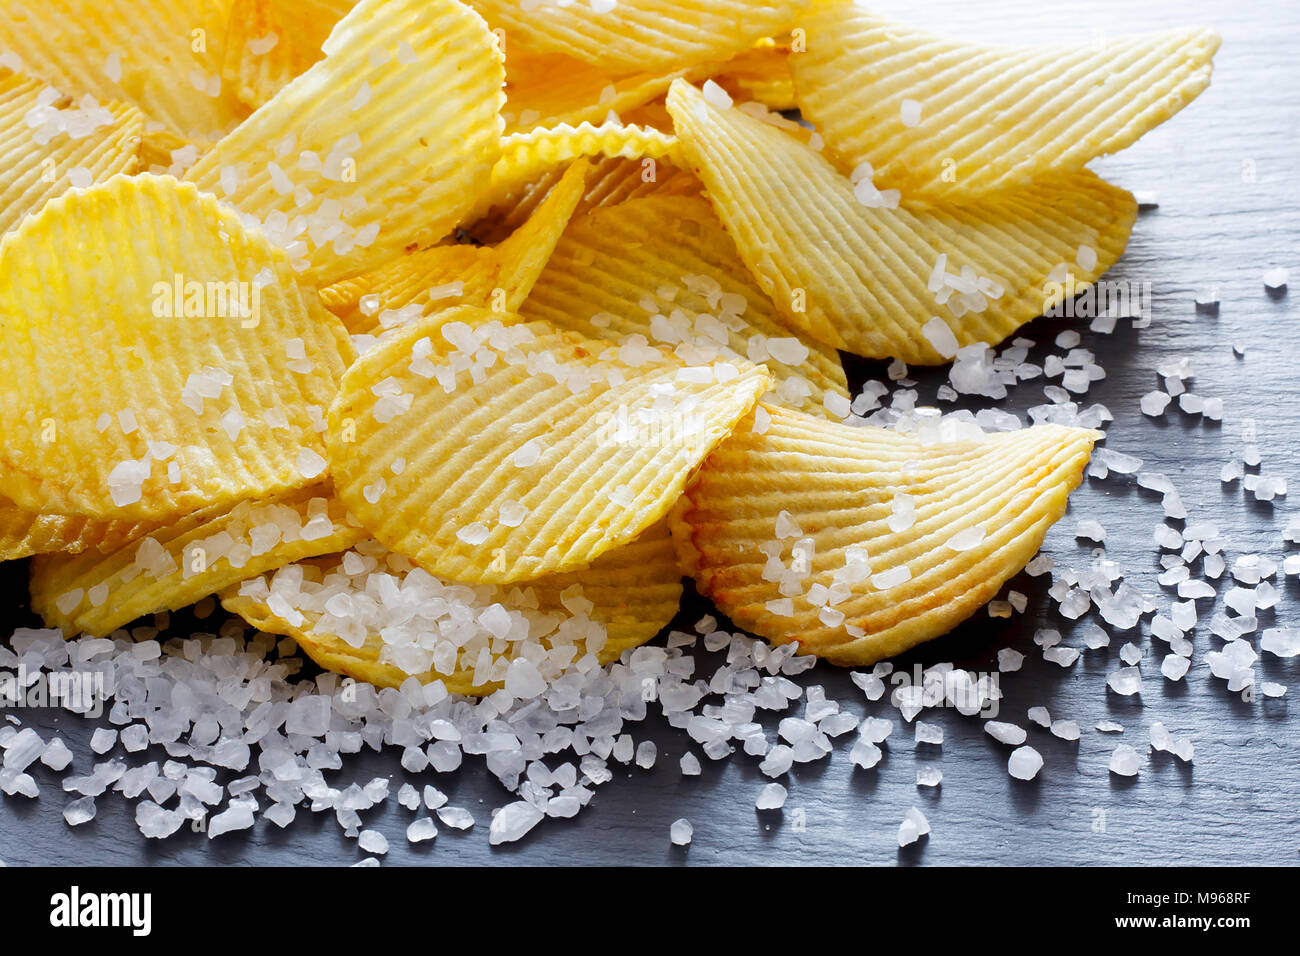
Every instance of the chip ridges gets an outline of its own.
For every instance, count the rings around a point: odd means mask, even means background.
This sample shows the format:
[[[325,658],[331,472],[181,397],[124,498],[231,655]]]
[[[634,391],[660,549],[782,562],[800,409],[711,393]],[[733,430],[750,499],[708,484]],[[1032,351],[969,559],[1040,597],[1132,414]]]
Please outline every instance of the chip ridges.
[[[155,528],[156,524],[125,521],[95,521],[82,517],[51,514],[36,514],[0,498],[0,561],[16,560],[36,554],[53,553],[78,554],[91,549],[103,552],[113,550]]]
[[[326,57],[291,82],[197,162],[186,177],[264,224],[276,224],[271,237],[282,234],[282,244],[303,246],[300,256],[311,279],[322,285],[356,275],[414,246],[432,244],[451,230],[489,182],[503,130],[499,114],[504,76],[501,54],[481,17],[456,0],[362,0],[338,23],[325,44]],[[296,138],[286,157],[277,151],[288,135]],[[221,180],[227,166],[237,171],[234,184]],[[337,148],[337,171],[326,162]],[[304,167],[303,152],[316,154]]]
[[[0,240],[0,375],[17,386],[0,394],[0,480],[8,497],[30,511],[124,520],[166,520],[191,510],[286,491],[308,484],[296,462],[301,451],[325,451],[312,410],[321,418],[352,355],[345,328],[297,285],[286,256],[243,227],[233,212],[191,186],[163,176],[117,176],[106,183],[59,196]],[[171,315],[176,276],[205,288],[225,288],[225,299],[212,294],[212,315],[205,296],[199,316]],[[135,501],[111,493],[113,471],[124,462],[149,462]],[[192,377],[210,374],[231,379],[199,412],[184,399]],[[285,342],[300,338],[311,372],[293,371]],[[221,415],[239,414],[241,427],[232,438]],[[86,302],[98,303],[88,319]]]
[[[338,495],[381,542],[441,578],[470,582],[506,583],[585,567],[605,552],[628,542],[663,517],[696,466],[773,383],[766,370],[753,366],[689,370],[668,354],[644,348],[624,362],[615,346],[536,322],[465,307],[431,316],[381,341],[349,369],[329,417],[329,456]],[[524,510],[514,524],[501,521],[500,509],[510,501]],[[708,383],[678,377],[702,371],[712,378]],[[471,377],[460,371],[467,360],[478,369]],[[467,352],[451,345],[451,338],[467,343]]]
[[[542,319],[587,336],[621,343],[631,336],[641,336],[653,346],[672,350],[679,343],[658,338],[652,316],[671,323],[673,332],[678,332],[677,316],[689,321],[706,348],[686,347],[685,354],[700,350],[710,361],[721,347],[736,357],[761,362],[772,372],[785,405],[825,416],[827,394],[848,398],[846,377],[836,350],[814,342],[803,342],[807,356],[788,365],[769,356],[756,360],[749,350],[771,338],[799,340],[752,279],[708,202],[699,197],[651,196],[596,210],[570,224],[520,312],[528,319]],[[733,316],[724,312],[721,296],[740,297],[745,309]],[[696,329],[702,316],[708,324],[709,335]],[[672,290],[672,297],[657,298],[666,286]],[[648,311],[646,301],[656,302],[657,311]]]
[[[1047,530],[1064,513],[1069,493],[1078,485],[1098,432],[1049,424],[946,444],[925,444],[913,437],[884,429],[838,425],[767,405],[771,421],[760,435],[743,422],[699,472],[670,516],[673,539],[683,568],[735,623],[775,642],[799,641],[801,649],[841,664],[866,665],[945,633],[995,596],[1002,584],[1025,566],[1039,548]],[[856,581],[845,599],[830,605],[845,618],[833,628],[819,619],[820,608],[807,600],[812,585],[831,586],[851,547],[865,549],[872,575],[906,566],[911,579],[882,589]],[[767,603],[786,599],[777,581],[764,580],[766,556],[759,548],[779,544],[781,562],[794,570],[793,541],[812,538],[814,550],[789,615],[774,613]],[[894,495],[911,495],[916,522],[898,533],[888,527]],[[961,530],[983,525],[986,537],[970,550],[954,550],[946,544]],[[778,539],[778,519],[783,511],[792,516],[798,530]]]
[[[469,0],[491,24],[507,33],[507,50],[514,42],[535,50],[566,54],[592,64],[624,70],[698,62],[725,57],[747,50],[761,39],[789,31],[809,0],[622,0],[610,10],[598,12],[585,4],[539,3],[527,11],[515,0]]]
[[[32,607],[49,626],[62,628],[68,638],[84,633],[101,638],[145,614],[182,608],[243,580],[305,558],[345,549],[366,536],[331,494],[327,484],[313,486],[284,495],[240,503],[232,509],[208,509],[149,532],[112,552],[38,556],[32,563],[30,584]],[[252,543],[251,530],[285,522],[285,515],[299,523],[299,534],[286,541],[284,533],[273,542]],[[227,553],[213,555],[208,548],[219,550],[224,545]],[[304,539],[301,531],[312,527]],[[310,525],[315,518],[321,527]]]
[[[995,344],[1057,302],[1064,293],[1047,285],[1053,271],[1064,265],[1080,291],[1101,276],[1122,253],[1137,212],[1133,197],[1085,170],[964,205],[870,208],[858,201],[853,184],[822,157],[780,129],[736,109],[715,107],[690,85],[675,82],[668,100],[683,146],[750,271],[790,321],[817,340],[870,358],[899,358],[914,364],[936,364],[945,361],[921,330],[934,315],[945,319],[961,346],[979,342]],[[939,256],[946,256],[948,272],[965,266],[1001,287],[1001,295],[981,311],[955,312],[956,296],[941,305],[928,285]],[[1088,268],[1074,263],[1080,245],[1089,245],[1097,255]]]
[[[99,127],[88,135],[75,138],[60,132],[44,144],[36,142],[34,129],[27,122],[28,115],[38,105],[40,94],[49,87],[46,82],[25,77],[0,67],[0,233],[11,230],[28,214],[39,210],[45,202],[70,188],[74,169],[87,180],[80,185],[104,181],[116,174],[134,172],[138,166],[144,117],[136,107],[120,103],[106,103],[101,105],[113,118],[109,125]],[[54,105],[62,109],[75,108],[80,105],[65,96]]]
[[[1018,185],[1045,174],[1077,171],[1093,158],[1122,149],[1187,105],[1210,84],[1211,58],[1221,42],[1214,31],[1196,26],[1067,47],[998,47],[960,42],[882,18],[855,4],[842,2],[816,6],[802,24],[807,32],[807,51],[791,57],[798,104],[847,171],[866,161],[874,164],[878,184],[929,197],[969,197]],[[900,116],[905,99],[921,104],[920,121],[910,128]]]

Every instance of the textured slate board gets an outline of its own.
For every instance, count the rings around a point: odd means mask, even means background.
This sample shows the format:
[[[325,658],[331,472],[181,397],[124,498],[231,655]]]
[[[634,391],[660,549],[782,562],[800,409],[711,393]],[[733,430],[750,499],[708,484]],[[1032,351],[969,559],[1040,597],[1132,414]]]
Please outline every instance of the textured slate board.
[[[1202,625],[1195,636],[1196,662],[1184,682],[1170,685],[1156,670],[1165,646],[1133,632],[1144,652],[1145,690],[1141,700],[1106,694],[1103,676],[1115,668],[1122,637],[1066,670],[1042,661],[1031,639],[1036,627],[1055,626],[1078,645],[1043,593],[1046,581],[1022,578],[1012,585],[1030,596],[1029,613],[1009,622],[978,616],[952,634],[898,660],[899,668],[946,661],[978,671],[994,670],[997,649],[1010,644],[1028,655],[1023,671],[1005,678],[1002,718],[1027,725],[1025,709],[1038,704],[1085,727],[1079,743],[1066,743],[1032,727],[1030,741],[1047,759],[1039,779],[1026,785],[1006,775],[1006,749],[953,711],[927,713],[947,733],[943,748],[917,747],[900,728],[877,769],[857,772],[847,761],[847,740],[828,762],[797,767],[784,812],[757,813],[752,802],[765,780],[748,757],[707,765],[699,778],[681,778],[676,763],[689,739],[655,718],[632,729],[657,743],[660,759],[652,772],[620,770],[575,821],[546,821],[519,845],[490,851],[483,829],[506,794],[479,764],[435,780],[453,801],[474,811],[480,825],[465,835],[444,830],[434,843],[409,849],[402,836],[410,815],[392,802],[366,816],[393,844],[389,864],[935,864],[1294,864],[1300,844],[1300,749],[1287,700],[1245,703],[1210,676],[1203,655],[1220,644]],[[1261,505],[1217,480],[1221,464],[1240,452],[1243,419],[1255,420],[1266,473],[1295,477],[1300,441],[1294,378],[1300,359],[1300,67],[1300,7],[1288,2],[1125,2],[973,4],[944,0],[917,12],[898,2],[878,2],[878,8],[976,40],[1063,42],[1192,22],[1210,23],[1224,35],[1211,90],[1174,120],[1122,155],[1095,164],[1100,172],[1126,188],[1159,190],[1160,208],[1141,216],[1126,255],[1107,278],[1152,283],[1156,321],[1140,332],[1122,322],[1114,337],[1084,335],[1109,374],[1086,398],[1106,404],[1115,416],[1106,445],[1133,453],[1174,480],[1194,519],[1215,520],[1228,536],[1231,554],[1257,551],[1279,556],[1291,504]],[[360,854],[328,815],[301,814],[286,832],[267,825],[212,841],[187,831],[160,845],[140,839],[125,801],[105,797],[94,822],[71,832],[60,817],[64,799],[50,775],[41,771],[42,800],[0,799],[0,858],[11,864],[332,864],[353,862]],[[1076,519],[1094,517],[1109,531],[1108,550],[1142,591],[1160,593],[1149,535],[1162,514],[1157,496],[1122,481],[1088,481],[1046,543],[1060,564],[1085,565],[1092,557],[1072,536]],[[1223,398],[1228,409],[1221,427],[1170,411],[1163,422],[1141,417],[1137,398],[1157,385],[1156,364],[1188,355],[1196,372],[1194,392]],[[1197,743],[1194,766],[1154,754],[1135,781],[1108,774],[1108,754],[1121,739],[1145,751],[1147,727],[1156,719]],[[897,717],[890,707],[865,702],[844,671],[821,665],[803,681],[821,684],[850,711]],[[47,712],[23,715],[46,736],[57,728],[75,749],[78,772],[89,765],[89,723]],[[896,824],[913,804],[925,811],[935,831],[927,841],[899,852]],[[403,775],[394,755],[351,760],[338,782]],[[1299,623],[1300,586],[1291,580],[1274,612],[1261,614],[1261,626]],[[21,565],[0,569],[14,623],[22,623],[25,599]],[[1275,300],[1264,293],[1261,275],[1270,264],[1291,269],[1293,294]],[[1296,686],[1300,663],[1269,657],[1259,667],[1260,677]],[[1216,317],[1195,312],[1192,289],[1209,282],[1220,286],[1223,306]],[[1041,381],[1022,384],[1003,405],[1019,412],[1043,401]],[[680,816],[695,823],[695,842],[687,851],[668,845],[668,825]],[[1039,342],[1035,362],[1068,323],[1038,321],[1023,332]],[[914,771],[925,764],[944,771],[940,790],[918,790]],[[930,403],[945,373],[919,375],[921,403]],[[1105,717],[1127,726],[1122,738],[1092,730]],[[707,607],[690,599],[678,624],[687,626]],[[853,366],[856,379],[884,374],[880,366]],[[1233,341],[1250,345],[1244,358],[1233,356]]]

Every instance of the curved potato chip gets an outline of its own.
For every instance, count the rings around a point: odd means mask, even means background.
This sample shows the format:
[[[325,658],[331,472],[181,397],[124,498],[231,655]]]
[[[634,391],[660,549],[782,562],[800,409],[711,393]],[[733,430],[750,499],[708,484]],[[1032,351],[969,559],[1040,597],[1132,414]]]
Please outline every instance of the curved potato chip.
[[[882,187],[896,187],[906,194],[957,199],[1021,184],[1046,173],[1078,171],[1091,159],[1123,149],[1186,106],[1210,84],[1211,59],[1220,42],[1214,30],[1186,28],[1065,47],[1014,47],[977,45],[939,36],[882,18],[857,5],[841,2],[815,7],[800,25],[806,29],[806,52],[791,56],[799,105],[847,170],[871,162]]]
[[[398,687],[413,676],[425,683],[441,679],[451,693],[481,695],[503,687],[511,661],[520,659],[536,667],[548,685],[572,667],[584,669],[617,661],[625,650],[645,644],[670,623],[678,609],[682,592],[681,576],[665,522],[659,522],[634,541],[600,557],[587,569],[509,585],[465,585],[440,581],[373,541],[359,543],[349,555],[335,555],[287,567],[270,577],[249,580],[224,592],[223,605],[262,631],[289,636],[322,667],[380,686]],[[390,608],[373,596],[398,586],[411,602]],[[452,640],[438,639],[449,621],[477,621],[469,634],[461,624]]]
[[[49,626],[62,628],[69,638],[84,633],[101,638],[145,614],[181,608],[240,581],[302,559],[346,548],[365,537],[365,533],[347,514],[343,506],[331,498],[328,486],[318,485],[273,498],[242,502],[232,510],[208,509],[161,528],[111,553],[88,552],[77,556],[45,555],[33,559],[30,584],[32,607]]]
[[[750,100],[759,102],[772,111],[792,110],[797,107],[790,63],[790,49],[767,38],[751,49],[734,57],[723,66],[713,78],[730,94],[741,101]]]
[[[106,183],[57,197],[0,241],[0,378],[11,386],[0,391],[0,480],[5,494],[27,510],[126,520],[166,520],[191,510],[302,487],[324,469],[323,440],[316,427],[352,354],[345,328],[315,300],[300,291],[285,254],[243,227],[233,212],[191,186],[163,176],[116,177]]]
[[[325,58],[289,84],[197,162],[185,177],[263,224],[271,238],[306,263],[309,276],[321,286],[360,273],[400,254],[411,244],[421,245],[440,240],[461,218],[487,184],[499,150],[502,59],[482,19],[456,0],[362,0],[334,29],[325,45]]]
[[[247,116],[247,109],[222,86],[220,69],[230,0],[8,0],[0,6],[0,54],[9,53],[4,63],[22,73],[45,80],[76,99],[87,93],[102,101],[129,103],[182,139],[213,143]]]
[[[681,167],[664,159],[651,158],[598,157],[591,161],[586,180],[586,190],[575,209],[575,216],[597,208],[616,205],[637,198],[654,195],[698,195],[703,187],[695,177]],[[544,173],[536,180],[496,199],[495,205],[467,227],[478,241],[489,242],[500,241],[519,229],[537,207],[550,193],[562,175],[562,168],[557,167]]]
[[[789,321],[817,340],[871,358],[897,358],[913,364],[937,364],[952,358],[958,347],[976,343],[995,344],[1060,301],[1066,288],[1084,290],[1121,256],[1137,212],[1133,196],[1084,171],[959,206],[887,208],[887,200],[865,179],[855,183],[839,174],[827,160],[777,128],[739,110],[714,106],[689,85],[678,83],[668,98],[682,142],[744,261]]]
[[[671,514],[672,536],[684,569],[736,624],[779,644],[797,640],[801,649],[840,664],[867,665],[945,633],[995,596],[1002,584],[1022,569],[1040,547],[1047,529],[1064,514],[1069,493],[1078,485],[1098,432],[1052,425],[949,441],[928,441],[880,428],[841,426],[769,406],[770,422],[761,435],[744,423],[707,461]]]
[[[604,122],[612,111],[616,116],[642,107],[664,94],[676,78],[698,79],[709,74],[712,66],[667,68],[659,70],[639,68],[631,73],[613,73],[560,53],[536,53],[511,45],[506,58],[506,106],[502,114],[506,130],[512,134],[526,133],[536,128]]]
[[[690,473],[773,383],[765,369],[722,364],[692,369],[658,349],[611,346],[552,326],[463,307],[432,316],[401,330],[363,355],[348,372],[329,417],[328,449],[338,496],[382,543],[440,577],[467,582],[507,583],[585,567],[602,554],[630,541],[665,515]]]
[[[155,528],[156,524],[121,521],[95,521],[83,517],[49,514],[37,514],[26,510],[7,500],[0,499],[0,561],[8,561],[45,553],[77,554],[92,549],[103,552],[115,549]]]
[[[256,110],[296,77],[322,58],[322,47],[334,25],[355,5],[356,0],[234,0],[224,46],[223,79],[243,103]]]
[[[322,302],[339,316],[352,334],[373,334],[416,319],[433,307],[444,309],[459,305],[472,305],[500,312],[517,312],[548,260],[585,188],[586,160],[580,160],[569,167],[557,187],[518,231],[495,247],[445,245],[409,253],[373,271],[322,290]]]
[[[0,234],[14,228],[28,213],[38,211],[46,201],[75,185],[82,187],[111,178],[114,174],[134,172],[138,165],[143,125],[142,113],[134,107],[123,104],[99,105],[93,102],[73,102],[44,83],[0,68]]]
[[[592,338],[603,338],[621,344],[633,337],[674,353],[689,365],[707,364],[720,359],[737,358],[768,366],[775,379],[774,400],[812,414],[829,415],[827,403],[843,407],[833,418],[838,421],[848,413],[847,381],[838,354],[829,346],[805,343],[784,324],[781,316],[754,282],[708,202],[702,198],[666,196],[641,199],[592,212],[569,226],[520,312],[527,319],[541,319]]]
[[[625,70],[672,66],[728,57],[746,50],[763,38],[788,31],[808,4],[808,0],[621,0],[602,9],[580,3],[566,3],[550,0],[524,5],[515,0],[468,0],[494,27],[506,31],[508,48],[519,43],[533,50],[565,54],[594,65]]]

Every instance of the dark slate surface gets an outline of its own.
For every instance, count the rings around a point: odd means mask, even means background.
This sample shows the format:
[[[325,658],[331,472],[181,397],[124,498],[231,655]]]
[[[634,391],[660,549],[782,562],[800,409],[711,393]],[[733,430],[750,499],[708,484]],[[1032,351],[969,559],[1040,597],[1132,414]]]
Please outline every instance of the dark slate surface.
[[[1210,675],[1203,655],[1220,644],[1202,624],[1195,635],[1196,661],[1184,682],[1170,685],[1157,672],[1165,646],[1133,631],[1144,652],[1145,691],[1141,699],[1107,695],[1103,677],[1117,665],[1122,636],[1067,670],[1042,661],[1031,639],[1036,627],[1059,627],[1070,644],[1081,644],[1045,597],[1046,580],[1022,578],[1012,584],[1030,596],[1029,613],[1008,622],[979,615],[950,635],[899,659],[898,667],[949,661],[977,671],[994,670],[997,649],[1010,644],[1029,655],[1022,672],[1005,678],[1002,718],[1026,725],[1025,708],[1039,704],[1085,728],[1079,743],[1061,742],[1034,726],[1030,741],[1047,759],[1038,780],[1022,784],[1006,774],[1007,750],[953,711],[928,713],[947,733],[942,748],[915,746],[909,733],[896,731],[882,764],[871,772],[853,769],[843,742],[830,761],[795,768],[785,811],[756,813],[752,801],[765,780],[748,757],[707,765],[701,778],[681,778],[676,763],[689,739],[654,718],[633,730],[656,741],[660,759],[652,772],[620,770],[576,821],[546,821],[518,845],[491,851],[485,824],[507,795],[480,764],[434,781],[480,820],[477,828],[410,849],[402,836],[411,815],[391,802],[366,816],[393,844],[389,864],[703,864],[1190,864],[1293,863],[1300,848],[1300,752],[1288,700],[1245,702]],[[1137,455],[1174,480],[1193,517],[1218,522],[1231,542],[1228,554],[1262,551],[1281,559],[1290,503],[1259,504],[1217,479],[1221,464],[1240,453],[1244,420],[1255,421],[1266,474],[1297,475],[1300,423],[1295,407],[1300,299],[1300,7],[1286,2],[1127,2],[970,4],[949,0],[906,15],[970,38],[1062,42],[1189,22],[1210,23],[1224,35],[1212,89],[1195,104],[1126,153],[1094,165],[1126,188],[1159,190],[1160,209],[1141,215],[1128,250],[1110,279],[1152,283],[1155,321],[1138,332],[1122,321],[1113,337],[1083,336],[1109,374],[1086,398],[1106,404],[1116,416],[1105,444]],[[41,801],[0,798],[0,859],[12,864],[347,864],[361,856],[328,815],[301,814],[286,832],[267,825],[214,840],[187,831],[160,845],[140,838],[124,800],[102,797],[98,819],[72,832],[60,817],[64,800],[53,776],[40,767]],[[1084,565],[1092,556],[1072,535],[1078,518],[1095,517],[1108,529],[1108,553],[1128,570],[1130,580],[1167,607],[1172,595],[1158,587],[1150,531],[1162,515],[1158,496],[1123,481],[1086,481],[1045,546],[1063,564]],[[1228,409],[1221,426],[1170,411],[1162,422],[1141,417],[1137,398],[1157,385],[1158,362],[1188,355],[1196,372],[1193,391],[1223,398]],[[1196,742],[1194,765],[1153,754],[1135,781],[1108,774],[1108,754],[1121,739],[1145,751],[1147,728],[1156,719]],[[853,711],[897,717],[890,707],[865,702],[844,671],[821,665],[802,680],[819,684]],[[89,766],[89,722],[45,712],[23,714],[46,737],[57,728],[75,750],[77,773]],[[343,784],[381,774],[404,778],[395,754],[353,760],[335,779]],[[935,830],[928,840],[900,852],[896,827],[909,806],[922,808]],[[1261,614],[1261,626],[1299,623],[1300,586],[1290,580],[1275,611]],[[18,623],[26,607],[21,565],[2,568],[5,600]],[[1272,264],[1290,268],[1294,291],[1281,299],[1265,295],[1261,273]],[[1264,657],[1260,678],[1296,685],[1300,661]],[[1223,306],[1216,317],[1193,309],[1193,288],[1212,283],[1219,285]],[[1036,362],[1067,323],[1039,320],[1023,332],[1037,341]],[[695,842],[687,851],[669,846],[667,827],[680,816],[695,823]],[[1043,401],[1041,380],[1020,386],[1003,405],[1018,412]],[[941,789],[917,789],[914,770],[935,765],[945,774]],[[921,402],[931,401],[943,372],[920,376]],[[1121,738],[1092,730],[1105,717],[1126,725]],[[678,624],[693,622],[706,606],[692,599]],[[853,368],[860,381],[883,368]],[[1248,345],[1244,358],[1233,356],[1232,342]],[[881,9],[904,13],[901,3],[880,3]]]

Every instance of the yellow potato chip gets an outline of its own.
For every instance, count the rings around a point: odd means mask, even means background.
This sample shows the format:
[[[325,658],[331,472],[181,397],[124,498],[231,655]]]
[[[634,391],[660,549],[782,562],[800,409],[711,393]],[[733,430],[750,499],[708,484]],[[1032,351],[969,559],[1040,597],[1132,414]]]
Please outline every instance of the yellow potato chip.
[[[472,305],[500,312],[517,312],[550,256],[584,190],[585,159],[571,165],[556,188],[519,230],[495,247],[444,245],[409,253],[373,271],[322,290],[322,301],[342,319],[352,334],[373,334],[420,317],[432,308],[445,309],[458,305]]]
[[[560,53],[536,53],[509,45],[506,60],[506,103],[502,116],[509,133],[526,133],[536,128],[605,122],[612,112],[616,116],[639,109],[664,94],[676,78],[698,79],[708,74],[712,67],[665,67],[659,70],[639,68],[634,72],[615,73]]]
[[[451,693],[483,695],[505,686],[512,662],[521,661],[549,683],[571,668],[584,669],[617,661],[624,651],[652,640],[676,616],[682,592],[681,576],[665,522],[661,521],[634,541],[602,556],[587,569],[509,585],[467,585],[439,581],[373,540],[360,543],[350,553],[307,561],[227,589],[222,605],[263,631],[290,636],[321,666],[379,686],[398,687],[413,676],[425,683],[440,679]],[[441,626],[450,620],[479,622],[466,634],[462,625],[455,642],[436,639]],[[411,603],[392,608],[374,597],[398,586]]]
[[[255,110],[268,101],[295,77],[306,70],[322,57],[322,47],[334,25],[355,6],[355,0],[234,0],[224,46],[223,78],[242,102]]]
[[[1078,485],[1098,432],[1053,425],[972,437],[942,434],[908,435],[878,428],[842,426],[766,405],[770,420],[761,432],[744,423],[709,458],[671,514],[671,534],[684,570],[734,623],[779,644],[798,640],[801,649],[845,665],[867,665],[945,633],[995,596],[1004,582],[1022,569],[1040,547],[1048,527],[1064,514],[1069,493]]]
[[[321,286],[360,273],[398,255],[412,245],[426,245],[441,239],[462,217],[489,182],[492,166],[499,154],[502,65],[500,53],[481,18],[456,0],[362,0],[334,29],[325,45],[325,58],[289,84],[192,166],[186,178],[260,222],[272,240],[289,249]]]
[[[493,27],[505,31],[508,51],[515,43],[542,52],[562,53],[599,66],[627,70],[693,64],[712,59],[721,59],[748,49],[761,39],[788,31],[808,4],[808,0],[618,0],[617,4],[566,3],[549,0],[523,6],[516,0],[469,0]]]
[[[1067,287],[1082,291],[1104,273],[1121,255],[1137,213],[1133,196],[1084,171],[962,205],[890,208],[898,201],[875,188],[868,177],[855,182],[839,174],[827,160],[776,127],[742,111],[713,104],[688,84],[678,83],[668,100],[682,143],[743,260],[789,321],[818,341],[871,358],[898,358],[914,364],[938,364],[953,357],[959,347],[975,343],[995,344],[1060,301]]]
[[[0,392],[0,484],[8,497],[27,510],[121,520],[165,520],[190,511],[302,487],[324,470],[322,420],[353,351],[341,324],[298,286],[287,257],[259,234],[246,232],[233,212],[191,186],[166,177],[115,177],[107,183],[54,198],[0,241],[0,379],[10,386]]]
[[[344,549],[365,537],[365,533],[330,495],[329,485],[317,485],[281,496],[239,503],[232,510],[208,509],[156,530],[110,553],[88,552],[76,556],[44,555],[33,559],[30,584],[32,607],[49,626],[62,628],[69,638],[84,633],[101,638],[145,614],[182,608],[243,580],[299,560]]]
[[[1210,84],[1211,59],[1221,40],[1212,29],[1184,28],[1072,46],[1012,47],[979,45],[939,36],[874,15],[867,8],[845,1],[816,6],[800,24],[806,31],[806,51],[791,56],[799,105],[847,170],[871,162],[881,186],[898,188],[906,195],[964,198],[1025,183],[1045,173],[1077,171],[1095,157],[1123,149],[1188,104]]]
[[[714,78],[727,92],[740,101],[756,101],[771,110],[791,110],[797,107],[789,58],[790,49],[767,38],[748,51],[737,55],[723,65]]]
[[[587,336],[621,343],[634,339],[671,351],[690,366],[738,358],[766,365],[777,383],[769,399],[807,412],[842,419],[849,411],[846,377],[837,352],[828,346],[806,343],[790,328],[752,279],[708,202],[702,198],[665,196],[641,199],[594,211],[571,224],[520,312],[527,319],[540,319]]]
[[[101,105],[91,99],[77,102],[57,92],[44,81],[27,78],[0,67],[0,234],[14,228],[28,213],[37,211],[46,201],[74,185],[82,187],[106,180],[116,174],[134,172],[139,161],[143,123],[142,113],[134,107],[117,103]]]
[[[585,567],[607,551],[629,542],[664,515],[694,469],[773,382],[766,370],[743,363],[690,368],[660,350],[599,342],[540,323],[463,307],[431,316],[403,329],[365,353],[348,372],[329,417],[329,456],[338,496],[382,543],[440,577],[467,582],[507,583]]]
[[[153,529],[155,524],[124,521],[93,521],[87,518],[52,514],[36,514],[0,497],[0,561],[14,560],[37,554],[58,552],[75,555],[90,549],[101,551],[113,550]]]
[[[172,133],[187,140],[211,142],[220,138],[247,116],[247,109],[222,85],[221,68],[229,0],[6,0],[0,7],[0,62],[22,73],[45,80],[76,100],[87,93],[101,100],[131,104]]]

